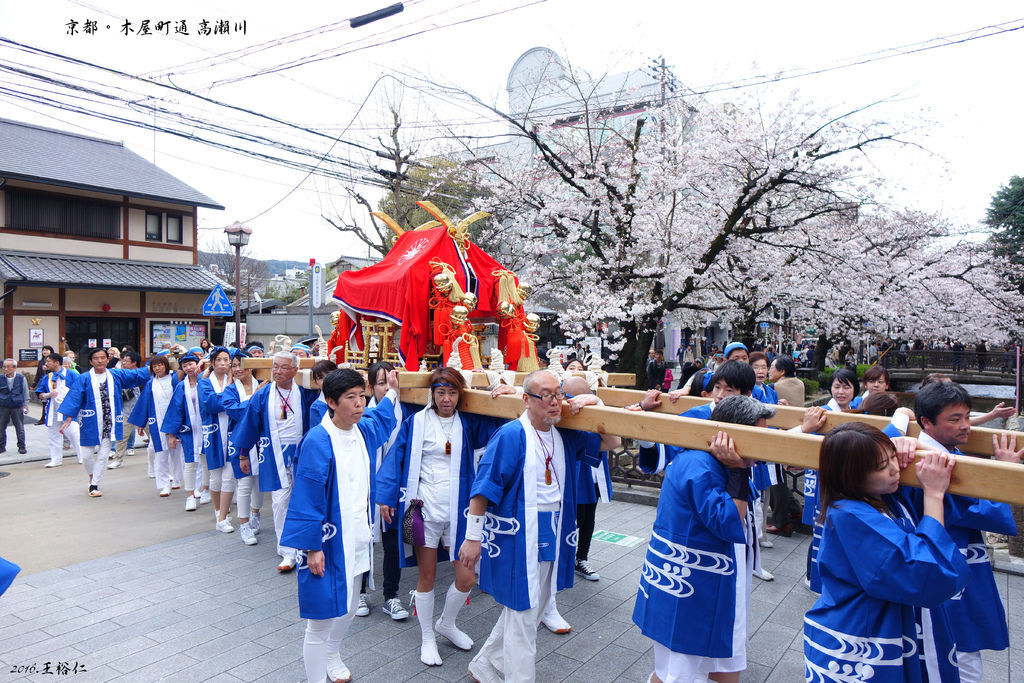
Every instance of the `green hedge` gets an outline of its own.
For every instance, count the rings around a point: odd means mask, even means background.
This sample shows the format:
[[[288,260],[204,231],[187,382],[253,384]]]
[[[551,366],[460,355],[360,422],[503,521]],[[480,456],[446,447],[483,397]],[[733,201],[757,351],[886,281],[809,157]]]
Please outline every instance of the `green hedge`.
[[[802,377],[798,377],[803,383],[805,387],[805,396],[809,397],[819,392],[820,390],[820,383],[817,381]]]

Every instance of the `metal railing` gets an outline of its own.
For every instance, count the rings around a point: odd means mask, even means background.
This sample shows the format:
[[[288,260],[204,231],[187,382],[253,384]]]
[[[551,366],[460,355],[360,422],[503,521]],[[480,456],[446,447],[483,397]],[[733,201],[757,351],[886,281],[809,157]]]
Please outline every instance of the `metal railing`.
[[[905,352],[891,351],[881,358],[880,363],[889,369],[911,369],[958,372],[979,372],[1006,375],[1015,373],[1015,357],[1013,351],[996,351],[978,352],[966,349],[962,351],[930,350],[910,350]]]

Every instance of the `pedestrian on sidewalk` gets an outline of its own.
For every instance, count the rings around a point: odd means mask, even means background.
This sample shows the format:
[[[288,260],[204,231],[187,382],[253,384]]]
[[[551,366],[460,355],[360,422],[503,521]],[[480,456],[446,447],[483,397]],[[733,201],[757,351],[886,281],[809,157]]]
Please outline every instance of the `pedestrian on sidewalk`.
[[[122,466],[125,455],[134,455],[134,446],[136,435],[136,427],[145,425],[135,425],[124,428],[124,438],[117,441],[107,469],[116,469]],[[141,389],[134,387],[122,389],[122,422],[130,425],[129,418],[135,406],[140,394]],[[127,370],[139,368],[142,364],[142,358],[137,352],[129,351],[120,356],[120,368]]]
[[[0,379],[0,453],[5,452],[7,435],[6,430],[9,423],[13,421],[17,442],[19,454],[27,454],[25,439],[24,426],[24,416],[28,411],[29,390],[27,382],[24,376],[17,372],[17,362],[12,358],[8,358],[3,361],[3,379]]]
[[[44,345],[41,350],[40,360],[37,365],[36,374],[32,383],[33,390],[38,394],[40,384],[47,371],[45,367],[50,354],[54,353],[54,349],[48,345]],[[35,425],[40,426],[47,424],[46,419],[48,407],[44,399],[41,414]]]

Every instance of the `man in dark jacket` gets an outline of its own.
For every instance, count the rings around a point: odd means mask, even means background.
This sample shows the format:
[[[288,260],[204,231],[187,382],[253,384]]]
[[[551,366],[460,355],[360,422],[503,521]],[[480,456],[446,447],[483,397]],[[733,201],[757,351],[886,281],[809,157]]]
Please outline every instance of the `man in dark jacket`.
[[[3,361],[3,377],[0,377],[0,454],[6,451],[6,430],[9,423],[13,421],[15,429],[19,454],[26,454],[24,426],[24,416],[27,412],[29,395],[28,384],[24,376],[17,372],[17,364],[13,359],[9,358]]]
[[[37,391],[40,382],[46,373],[45,368],[46,361],[50,354],[54,353],[54,349],[48,345],[44,345],[41,350],[40,359],[38,362],[36,374],[32,384],[33,391]],[[47,413],[47,408],[46,403],[44,401],[41,416],[35,425],[45,425],[46,422],[45,417]]]

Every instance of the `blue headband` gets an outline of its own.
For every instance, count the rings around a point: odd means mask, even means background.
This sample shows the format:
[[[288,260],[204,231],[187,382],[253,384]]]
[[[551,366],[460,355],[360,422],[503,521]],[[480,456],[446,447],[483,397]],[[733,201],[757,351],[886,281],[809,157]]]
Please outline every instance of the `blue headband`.
[[[452,384],[445,382],[438,382],[431,385],[431,389],[437,388],[440,387],[446,387],[457,388]]]
[[[705,372],[703,379],[702,390],[706,390],[711,382],[714,373],[710,372]]]
[[[311,352],[311,347],[301,343],[291,345],[291,351],[299,350],[309,352]]]
[[[189,361],[199,363],[199,358],[195,355],[190,352],[178,358],[178,364],[180,368],[185,362]]]
[[[165,356],[170,354],[170,350],[168,349],[163,349],[153,354],[156,356]]]
[[[228,349],[229,356],[232,360],[239,357],[244,358],[250,357],[250,355],[244,351],[240,349],[236,348]]]
[[[261,351],[265,350],[261,345],[257,344],[254,343],[247,346],[245,350],[250,353],[253,349],[260,349]]]

